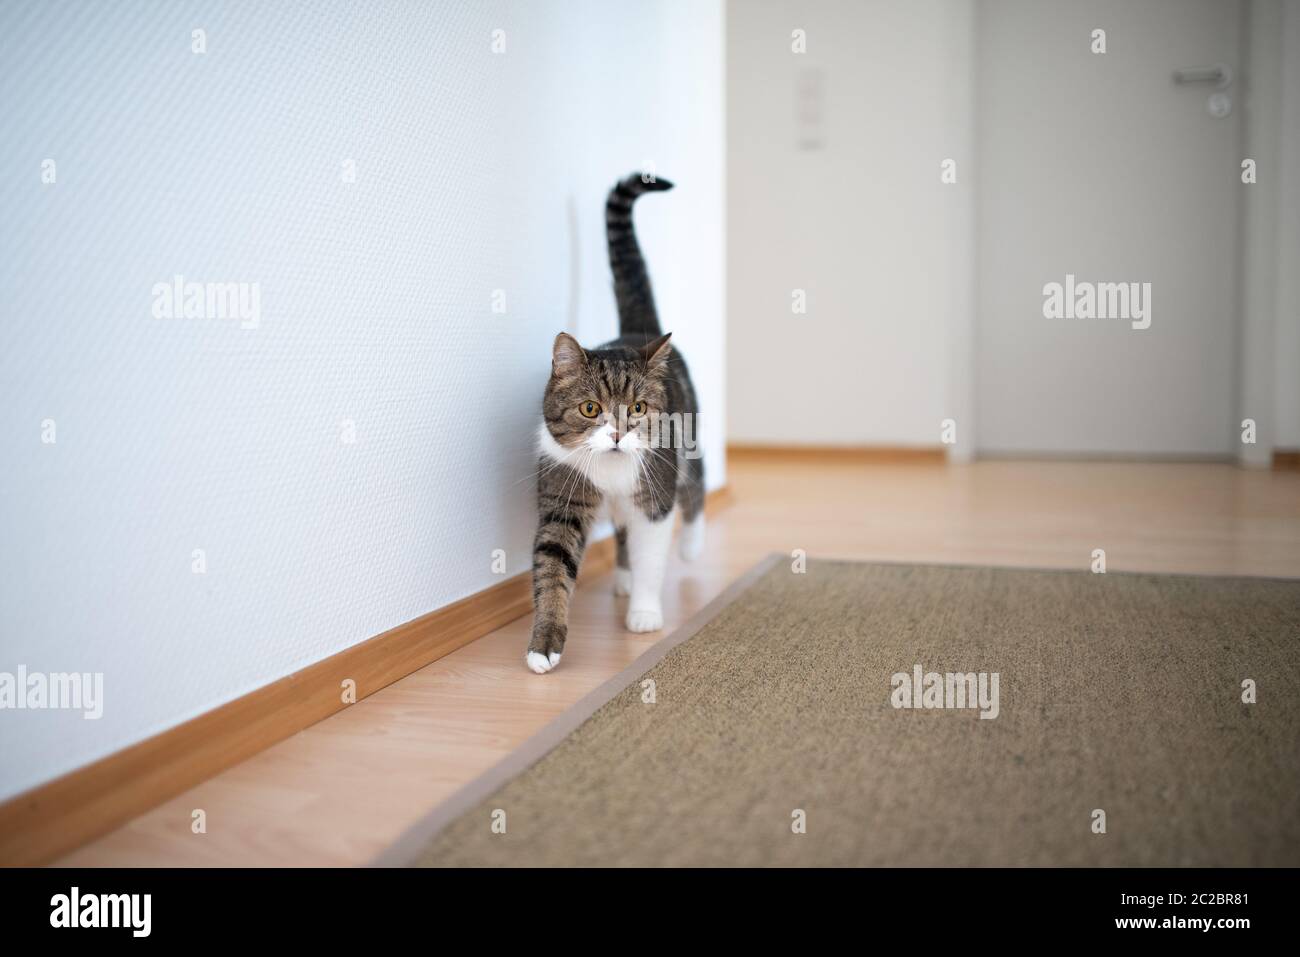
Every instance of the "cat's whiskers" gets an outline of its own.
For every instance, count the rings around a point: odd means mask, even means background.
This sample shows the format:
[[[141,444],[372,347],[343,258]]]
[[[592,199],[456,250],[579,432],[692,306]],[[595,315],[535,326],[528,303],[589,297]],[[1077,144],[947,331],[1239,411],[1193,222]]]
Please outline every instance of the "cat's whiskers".
[[[587,476],[587,468],[594,450],[588,445],[584,443],[572,448],[569,453],[565,455],[564,462],[571,470],[573,474],[564,476],[560,494],[566,497],[566,509],[570,506],[573,496],[580,484]],[[569,459],[575,456],[580,456],[578,463],[569,463]]]
[[[512,484],[511,488],[531,479],[538,478],[569,462],[572,457],[583,450],[583,444],[570,448],[559,460],[546,455],[540,455],[542,464],[540,468]],[[534,447],[533,451],[537,451]]]
[[[572,483],[572,488],[569,488],[568,495],[566,502],[566,512],[571,504],[573,495],[578,488],[581,481],[586,478],[587,473],[586,469],[592,458],[596,454],[596,450],[588,447],[586,456],[579,467],[574,469],[575,474]]]
[[[644,456],[637,456],[637,463],[639,470],[639,477],[644,479],[646,484],[653,494],[653,498],[658,501],[664,498],[671,502],[674,497],[677,483],[676,479],[680,477],[680,470],[676,471],[673,483],[673,489],[671,493],[658,482],[651,468],[644,460]]]

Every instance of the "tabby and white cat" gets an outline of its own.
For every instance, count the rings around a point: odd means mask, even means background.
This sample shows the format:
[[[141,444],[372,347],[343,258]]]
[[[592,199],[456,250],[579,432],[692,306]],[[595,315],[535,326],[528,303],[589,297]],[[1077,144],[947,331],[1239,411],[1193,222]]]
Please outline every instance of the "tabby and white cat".
[[[680,509],[684,523],[679,549],[683,559],[694,559],[703,546],[704,470],[697,449],[687,454],[681,423],[698,415],[697,402],[685,363],[661,332],[649,280],[632,224],[632,204],[642,193],[672,189],[671,182],[636,173],[616,184],[606,203],[607,238],[620,324],[620,337],[595,349],[584,349],[572,336],[561,332],[554,341],[551,376],[545,391],[540,436],[541,459],[538,485],[539,523],[533,550],[533,594],[535,618],[525,661],[532,672],[545,673],[558,665],[567,637],[569,602],[589,533],[603,505],[615,525],[617,550],[616,594],[630,596],[625,627],[636,633],[662,629],[661,590],[675,516]]]

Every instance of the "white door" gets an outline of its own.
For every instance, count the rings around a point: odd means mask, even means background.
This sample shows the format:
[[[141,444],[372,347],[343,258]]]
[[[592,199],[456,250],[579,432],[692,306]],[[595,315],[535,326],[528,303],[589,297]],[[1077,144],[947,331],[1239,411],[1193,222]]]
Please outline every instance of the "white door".
[[[1236,337],[1237,209],[1241,185],[1240,77],[1222,89],[1209,74],[1175,84],[1174,71],[1222,64],[1237,72],[1241,6],[1237,0],[989,0],[979,7],[977,107],[979,246],[976,370],[978,446],[982,454],[1225,455],[1233,451]]]

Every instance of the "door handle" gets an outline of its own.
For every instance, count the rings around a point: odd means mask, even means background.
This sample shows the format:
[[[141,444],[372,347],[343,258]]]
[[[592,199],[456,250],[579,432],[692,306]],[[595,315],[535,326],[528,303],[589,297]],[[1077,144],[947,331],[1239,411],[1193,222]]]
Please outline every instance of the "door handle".
[[[1219,89],[1226,89],[1232,82],[1231,69],[1226,65],[1220,63],[1204,67],[1197,67],[1175,70],[1173,74],[1173,79],[1176,84],[1181,85],[1208,83],[1215,85]]]

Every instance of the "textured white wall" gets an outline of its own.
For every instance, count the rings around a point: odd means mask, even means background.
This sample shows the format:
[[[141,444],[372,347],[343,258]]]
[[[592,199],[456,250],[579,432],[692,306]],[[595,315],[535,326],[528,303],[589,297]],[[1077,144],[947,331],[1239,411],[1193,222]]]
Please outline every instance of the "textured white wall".
[[[731,330],[728,343],[729,439],[744,443],[938,446],[943,418],[966,420],[970,389],[967,355],[973,314],[973,159],[971,119],[973,4],[967,0],[733,0],[728,6],[728,296]],[[957,185],[940,183],[940,162],[948,157],[957,160]],[[792,291],[806,290],[806,314],[792,313]],[[806,35],[806,53],[792,53],[792,30]]]
[[[603,196],[615,179],[649,160],[680,189],[642,202],[637,216],[664,318],[688,356],[702,397],[711,486],[723,481],[722,4],[693,2],[401,3],[160,3],[0,4],[0,203],[5,211],[0,269],[0,443],[0,671],[103,672],[104,715],[95,722],[68,711],[0,711],[0,796],[11,794],[153,734],[376,634],[493,584],[491,550],[506,549],[508,575],[527,569],[533,526],[533,438],[554,332],[567,327],[589,342],[613,336],[616,325],[603,243]],[[152,287],[179,274],[192,281],[258,283],[262,310],[255,330],[230,319],[155,319]],[[191,52],[194,28],[206,30],[206,53]],[[491,53],[492,30],[505,30],[505,54]],[[205,550],[206,574],[192,573],[193,550]],[[41,182],[43,160],[55,160],[56,182]],[[54,420],[56,442],[41,442],[44,421]],[[344,182],[344,161],[355,161],[355,182]],[[499,288],[508,312],[491,311]]]

